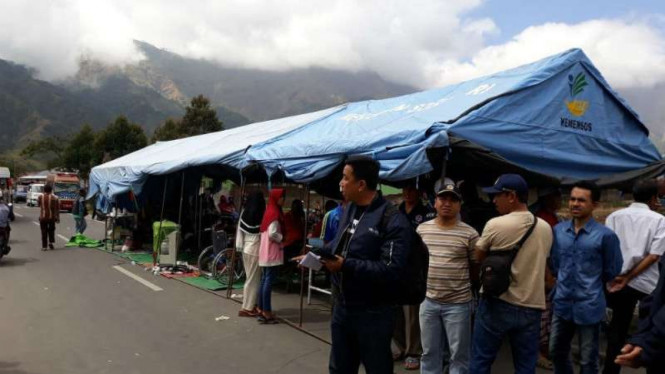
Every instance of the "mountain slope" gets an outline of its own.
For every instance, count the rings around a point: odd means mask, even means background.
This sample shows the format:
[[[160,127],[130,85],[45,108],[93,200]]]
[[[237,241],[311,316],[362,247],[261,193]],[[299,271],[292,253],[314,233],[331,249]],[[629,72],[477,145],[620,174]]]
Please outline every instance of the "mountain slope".
[[[30,139],[46,136],[65,133],[85,122],[98,125],[104,122],[104,117],[96,108],[80,101],[77,97],[65,89],[47,82],[35,79],[32,71],[25,67],[0,59],[0,140],[8,149],[25,143]]]
[[[161,92],[163,96],[177,99],[202,94],[210,98],[213,103],[239,113],[253,121],[259,121],[312,111],[337,105],[347,102],[396,96],[416,91],[411,87],[392,83],[384,80],[377,74],[370,72],[352,73],[319,68],[299,69],[281,72],[224,67],[209,61],[185,58],[143,42],[135,42],[147,59],[129,69],[125,69],[125,73],[137,84],[165,88]]]
[[[142,42],[135,42],[146,58],[138,63],[121,67],[109,66],[95,60],[82,60],[77,75],[58,82],[48,82],[37,79],[31,68],[0,60],[0,139],[4,147],[0,152],[23,147],[28,141],[45,136],[58,135],[65,136],[78,130],[83,123],[88,123],[98,130],[122,114],[134,122],[141,124],[149,134],[169,117],[177,118],[183,116],[185,107],[193,97],[202,94],[209,98],[225,128],[317,110],[353,101],[390,97],[412,92],[414,88],[387,82],[373,72],[352,73],[318,68],[301,69],[279,72],[225,67],[209,61],[186,58]]]

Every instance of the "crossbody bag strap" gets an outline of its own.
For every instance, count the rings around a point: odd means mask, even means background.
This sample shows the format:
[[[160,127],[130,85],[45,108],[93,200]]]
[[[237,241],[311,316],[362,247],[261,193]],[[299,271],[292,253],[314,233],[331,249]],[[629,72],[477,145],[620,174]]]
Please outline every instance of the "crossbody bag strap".
[[[513,246],[512,251],[511,258],[511,262],[513,261],[517,254],[517,253],[529,237],[533,231],[535,227],[537,222],[537,218],[536,216],[532,214],[533,218],[533,223],[532,223],[527,231],[517,244]]]

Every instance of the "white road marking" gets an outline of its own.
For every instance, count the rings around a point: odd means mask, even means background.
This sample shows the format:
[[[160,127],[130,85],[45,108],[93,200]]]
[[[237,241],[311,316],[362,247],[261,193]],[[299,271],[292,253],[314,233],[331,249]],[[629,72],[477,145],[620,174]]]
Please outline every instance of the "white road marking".
[[[40,226],[40,223],[35,221],[33,221],[34,224],[38,226]]]
[[[67,242],[69,242],[70,239],[60,234],[57,234],[58,237]]]
[[[14,212],[14,215],[17,217],[23,218],[24,216],[18,213]]]
[[[122,273],[135,280],[149,288],[153,290],[154,291],[163,291],[163,289],[156,285],[144,279],[125,269],[119,266],[113,266],[113,268]]]

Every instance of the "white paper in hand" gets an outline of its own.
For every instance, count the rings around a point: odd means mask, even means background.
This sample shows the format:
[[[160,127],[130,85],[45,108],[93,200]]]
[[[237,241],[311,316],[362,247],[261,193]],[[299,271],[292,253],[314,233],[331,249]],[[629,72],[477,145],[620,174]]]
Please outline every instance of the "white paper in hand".
[[[308,252],[304,258],[300,261],[299,265],[317,271],[321,269],[322,268],[322,264],[320,261],[320,256],[317,255],[311,252]]]

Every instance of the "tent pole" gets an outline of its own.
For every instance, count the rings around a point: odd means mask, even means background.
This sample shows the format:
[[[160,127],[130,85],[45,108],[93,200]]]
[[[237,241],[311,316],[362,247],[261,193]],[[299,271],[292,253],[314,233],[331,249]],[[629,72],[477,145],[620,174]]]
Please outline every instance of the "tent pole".
[[[181,190],[179,206],[178,223],[179,226],[183,225],[182,224],[181,220],[182,212],[183,201],[184,189],[185,176],[185,172],[183,170],[181,180]],[[179,230],[182,230],[181,226]]]
[[[199,181],[199,187],[197,191],[196,192],[194,203],[194,229],[196,234],[197,240],[197,250],[201,249],[200,248],[200,238],[199,215],[199,201],[201,193],[201,181]]]
[[[162,232],[162,226],[164,218],[165,203],[168,181],[168,176],[165,176],[164,183],[164,187],[162,203],[160,218],[159,231],[158,229],[157,239],[159,243],[159,246],[155,248],[155,243],[153,243],[153,268],[157,263],[157,255],[161,248],[161,240],[160,240]]]
[[[447,152],[443,160],[442,165],[440,179],[439,179],[441,183],[439,184],[443,185],[443,182],[446,176],[447,170],[448,157],[448,153]]]
[[[309,228],[308,225],[308,216],[310,208],[310,187],[308,183],[305,187],[305,191],[307,198],[304,221],[305,221],[304,239],[303,248],[301,252],[302,254],[306,250],[307,242],[307,237]],[[300,291],[299,314],[299,327],[302,327],[303,319],[303,307],[305,280],[305,269],[302,267],[300,267]]]

